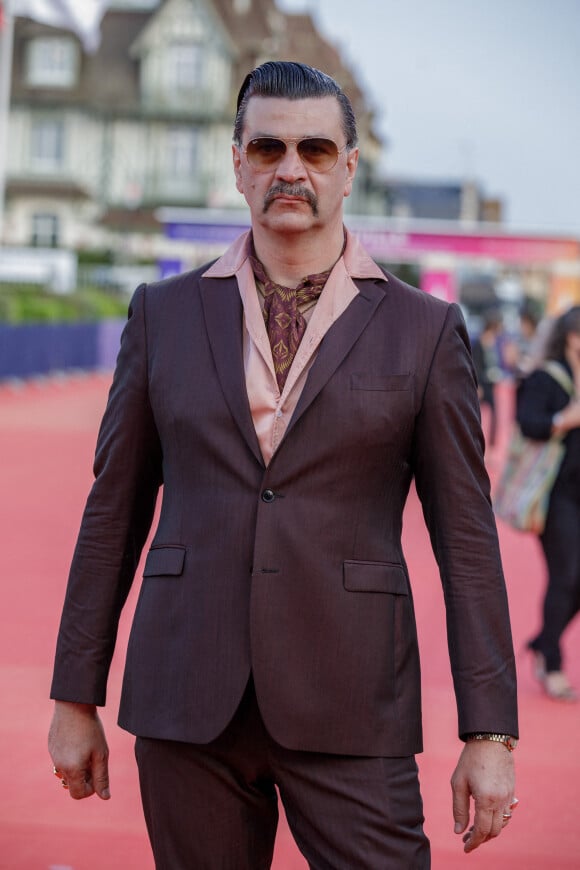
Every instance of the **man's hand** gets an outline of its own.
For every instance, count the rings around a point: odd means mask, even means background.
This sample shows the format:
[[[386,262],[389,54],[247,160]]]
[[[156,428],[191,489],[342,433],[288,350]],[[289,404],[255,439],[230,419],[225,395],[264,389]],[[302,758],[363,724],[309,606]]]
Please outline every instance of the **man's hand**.
[[[106,800],[110,798],[108,771],[108,748],[102,724],[95,707],[91,705],[57,701],[48,737],[48,747],[55,769],[68,789],[70,796],[76,800],[88,797],[96,793],[100,798]]]
[[[515,776],[512,754],[501,743],[485,740],[466,742],[451,781],[453,796],[453,812],[455,823],[455,834],[461,834],[466,831],[470,817],[470,796],[474,798],[475,810],[473,824],[463,838],[465,853],[471,852],[483,843],[498,836],[509,820],[512,811],[518,803],[514,796]]]

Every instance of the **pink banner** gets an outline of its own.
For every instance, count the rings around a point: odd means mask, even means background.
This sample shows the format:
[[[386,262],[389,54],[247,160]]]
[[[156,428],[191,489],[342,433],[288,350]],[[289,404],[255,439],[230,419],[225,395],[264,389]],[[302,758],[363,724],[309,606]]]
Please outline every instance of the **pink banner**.
[[[570,239],[527,236],[456,234],[436,232],[398,232],[381,230],[353,228],[361,241],[372,256],[385,259],[403,258],[424,253],[444,252],[458,255],[491,258],[501,261],[519,263],[546,263],[561,260],[573,260],[580,259],[580,240]]]
[[[454,273],[448,270],[438,269],[427,269],[422,272],[420,281],[421,289],[432,295],[449,302],[457,301],[457,288]]]

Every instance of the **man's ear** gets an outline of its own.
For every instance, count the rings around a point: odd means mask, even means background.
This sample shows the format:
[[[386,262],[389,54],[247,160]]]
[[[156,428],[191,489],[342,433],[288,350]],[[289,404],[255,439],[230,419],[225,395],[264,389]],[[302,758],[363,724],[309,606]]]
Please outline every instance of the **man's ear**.
[[[359,154],[359,149],[354,147],[351,151],[347,152],[346,171],[346,180],[344,193],[344,197],[348,197],[352,190],[352,185],[355,177],[358,164]]]
[[[241,154],[239,146],[233,143],[232,148],[232,155],[234,172],[236,180],[236,187],[239,192],[243,194],[243,186],[241,168]]]

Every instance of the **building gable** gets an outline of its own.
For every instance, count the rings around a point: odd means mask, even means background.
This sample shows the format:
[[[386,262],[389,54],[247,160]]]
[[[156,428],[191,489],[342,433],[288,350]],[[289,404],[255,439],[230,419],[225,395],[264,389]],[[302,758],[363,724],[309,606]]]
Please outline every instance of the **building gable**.
[[[188,112],[196,116],[207,112],[209,105],[214,113],[223,111],[229,104],[232,60],[236,50],[213,5],[205,0],[166,0],[152,16],[130,47],[130,55],[139,62],[141,105],[146,112],[164,110]]]

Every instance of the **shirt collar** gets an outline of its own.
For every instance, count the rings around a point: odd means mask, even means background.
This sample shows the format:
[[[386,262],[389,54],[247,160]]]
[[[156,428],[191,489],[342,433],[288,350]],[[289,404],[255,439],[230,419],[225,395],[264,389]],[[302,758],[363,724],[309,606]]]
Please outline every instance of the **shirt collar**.
[[[369,255],[355,235],[346,228],[346,246],[342,258],[346,272],[353,279],[376,279],[387,281],[386,276]],[[216,278],[235,276],[252,252],[252,241],[251,230],[248,230],[237,238],[218,260],[204,273],[202,277]]]

